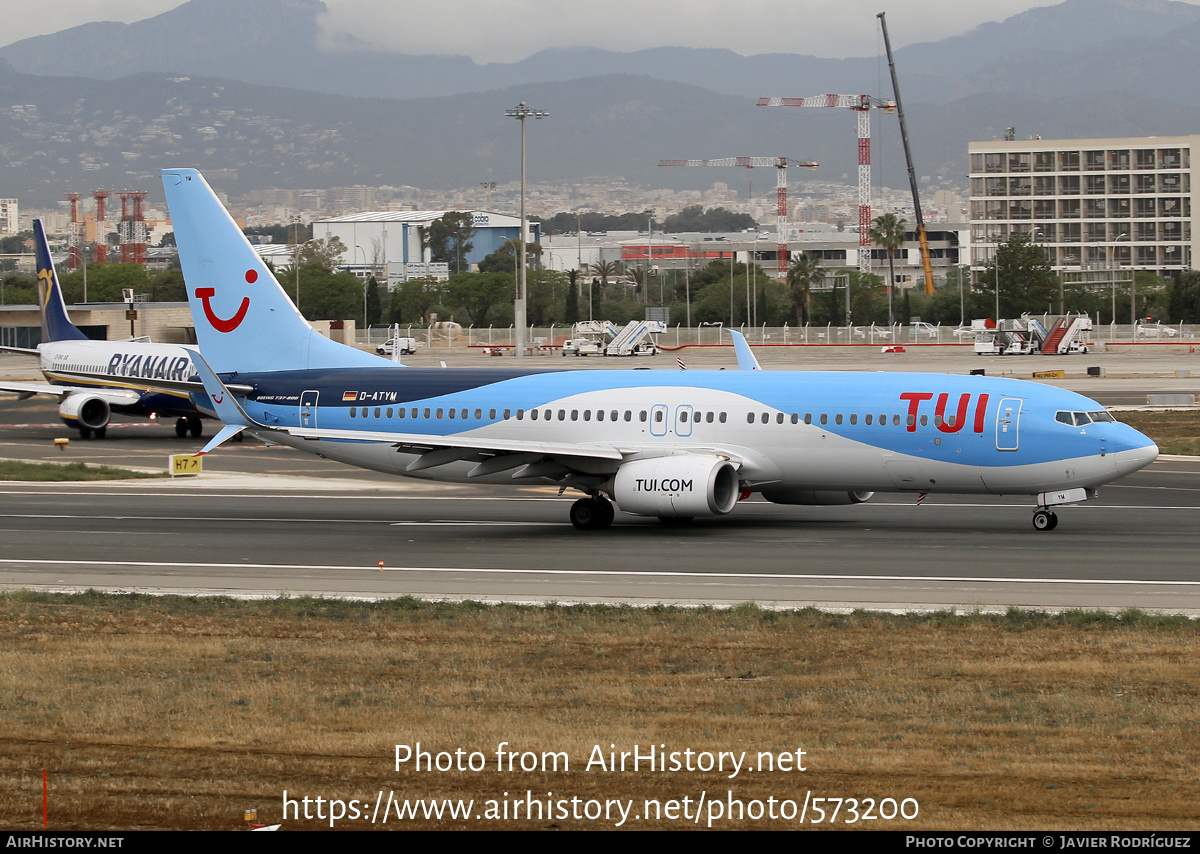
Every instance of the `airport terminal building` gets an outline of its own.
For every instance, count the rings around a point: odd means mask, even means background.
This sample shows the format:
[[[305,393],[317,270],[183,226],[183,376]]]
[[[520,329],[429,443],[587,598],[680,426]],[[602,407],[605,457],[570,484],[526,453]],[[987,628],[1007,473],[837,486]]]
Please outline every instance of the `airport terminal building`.
[[[348,250],[342,260],[343,267],[363,278],[373,275],[381,282],[386,278],[390,290],[397,282],[433,274],[429,250],[422,247],[421,233],[448,211],[383,211],[357,213],[314,221],[312,225],[314,239],[338,237]],[[474,248],[462,259],[464,272],[509,241],[518,237],[520,230],[520,217],[490,211],[472,210],[471,214],[476,233],[471,242]],[[538,242],[541,236],[539,224],[532,221],[529,225],[529,241]],[[448,269],[441,269],[435,278],[441,278],[455,270],[452,263]]]
[[[971,265],[982,268],[994,254],[996,245],[1020,233],[1045,249],[1054,271],[1098,283],[1128,276],[1131,269],[1166,275],[1193,267],[1194,214],[1191,196],[1191,148],[1200,142],[1200,136],[1177,136],[1072,140],[1012,139],[969,143],[970,175]]]

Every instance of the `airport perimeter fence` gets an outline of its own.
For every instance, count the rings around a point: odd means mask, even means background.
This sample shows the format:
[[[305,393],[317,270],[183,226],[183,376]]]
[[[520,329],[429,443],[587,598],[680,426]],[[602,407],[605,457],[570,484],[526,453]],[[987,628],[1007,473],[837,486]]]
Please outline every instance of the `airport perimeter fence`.
[[[848,326],[816,325],[773,327],[735,327],[755,346],[788,345],[868,345],[972,345],[976,332],[968,326],[950,326],[910,323],[892,326],[862,325]],[[423,326],[403,324],[399,326],[399,336],[415,338],[418,348],[512,348],[515,343],[514,327],[465,327],[452,322]],[[1195,330],[1189,325],[1156,325],[1109,324],[1094,326],[1085,339],[1093,343],[1124,342],[1163,343],[1188,341],[1195,339]],[[671,326],[657,337],[661,348],[731,345],[732,341],[725,326],[705,324],[697,327]],[[557,349],[573,334],[570,325],[553,325],[546,327],[530,327],[526,335],[526,346],[532,349]],[[381,328],[372,328],[357,335],[358,345],[374,349],[391,337],[391,331]]]

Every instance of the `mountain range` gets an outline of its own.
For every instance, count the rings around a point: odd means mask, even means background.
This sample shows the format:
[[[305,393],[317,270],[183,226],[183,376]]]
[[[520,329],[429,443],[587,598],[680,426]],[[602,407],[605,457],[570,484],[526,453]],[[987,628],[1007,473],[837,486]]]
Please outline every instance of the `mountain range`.
[[[528,127],[530,181],[574,181],[585,177],[616,178],[663,187],[703,187],[722,177],[656,167],[658,159],[782,154],[823,164],[809,177],[853,181],[856,156],[853,115],[832,110],[756,109],[757,94],[804,96],[836,91],[891,95],[880,57],[833,59],[784,54],[741,56],[730,51],[668,47],[629,53],[556,47],[518,62],[478,64],[464,56],[409,56],[344,45],[335,51],[321,48],[320,0],[192,0],[170,11],[132,24],[94,23],[0,47],[0,119],[0,195],[21,197],[26,205],[61,199],[64,189],[103,185],[155,187],[159,167],[191,165],[220,174],[220,187],[230,194],[261,187],[321,187],[362,183],[444,188],[517,177],[517,127],[503,112],[523,100],[552,114]],[[903,47],[895,54],[917,167],[925,186],[965,185],[967,141],[999,137],[1011,125],[1019,136],[1072,137],[1185,134],[1200,131],[1199,6],[1166,0],[1067,0],[975,28],[962,36]],[[903,158],[895,119],[877,114],[874,143],[878,183],[904,186]]]

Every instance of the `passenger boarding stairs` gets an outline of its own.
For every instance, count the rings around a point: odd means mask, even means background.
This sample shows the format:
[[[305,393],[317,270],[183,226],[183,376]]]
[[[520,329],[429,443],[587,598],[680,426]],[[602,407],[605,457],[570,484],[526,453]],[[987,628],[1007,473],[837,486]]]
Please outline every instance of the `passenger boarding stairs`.
[[[606,356],[629,356],[634,355],[649,336],[660,334],[666,331],[666,326],[662,321],[635,320],[628,323],[623,329],[619,331],[608,345],[605,352]]]
[[[590,320],[576,322],[572,328],[574,337],[606,336],[610,341],[620,333],[617,328],[611,321]]]
[[[1092,320],[1086,315],[1067,315],[1048,317],[1049,331],[1036,319],[1028,319],[1029,327],[1037,339],[1042,353],[1055,355],[1066,354],[1077,351],[1082,348],[1086,332],[1092,330]]]

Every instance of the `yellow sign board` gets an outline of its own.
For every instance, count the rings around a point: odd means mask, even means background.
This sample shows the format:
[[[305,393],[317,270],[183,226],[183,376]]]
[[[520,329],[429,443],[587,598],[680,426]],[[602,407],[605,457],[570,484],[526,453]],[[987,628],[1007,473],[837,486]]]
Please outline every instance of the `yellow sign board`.
[[[1065,379],[1065,370],[1058,369],[1060,370],[1053,370],[1033,372],[1032,377],[1035,379]]]
[[[180,454],[169,456],[169,469],[172,477],[181,476],[190,476],[202,474],[202,457],[194,454]]]

